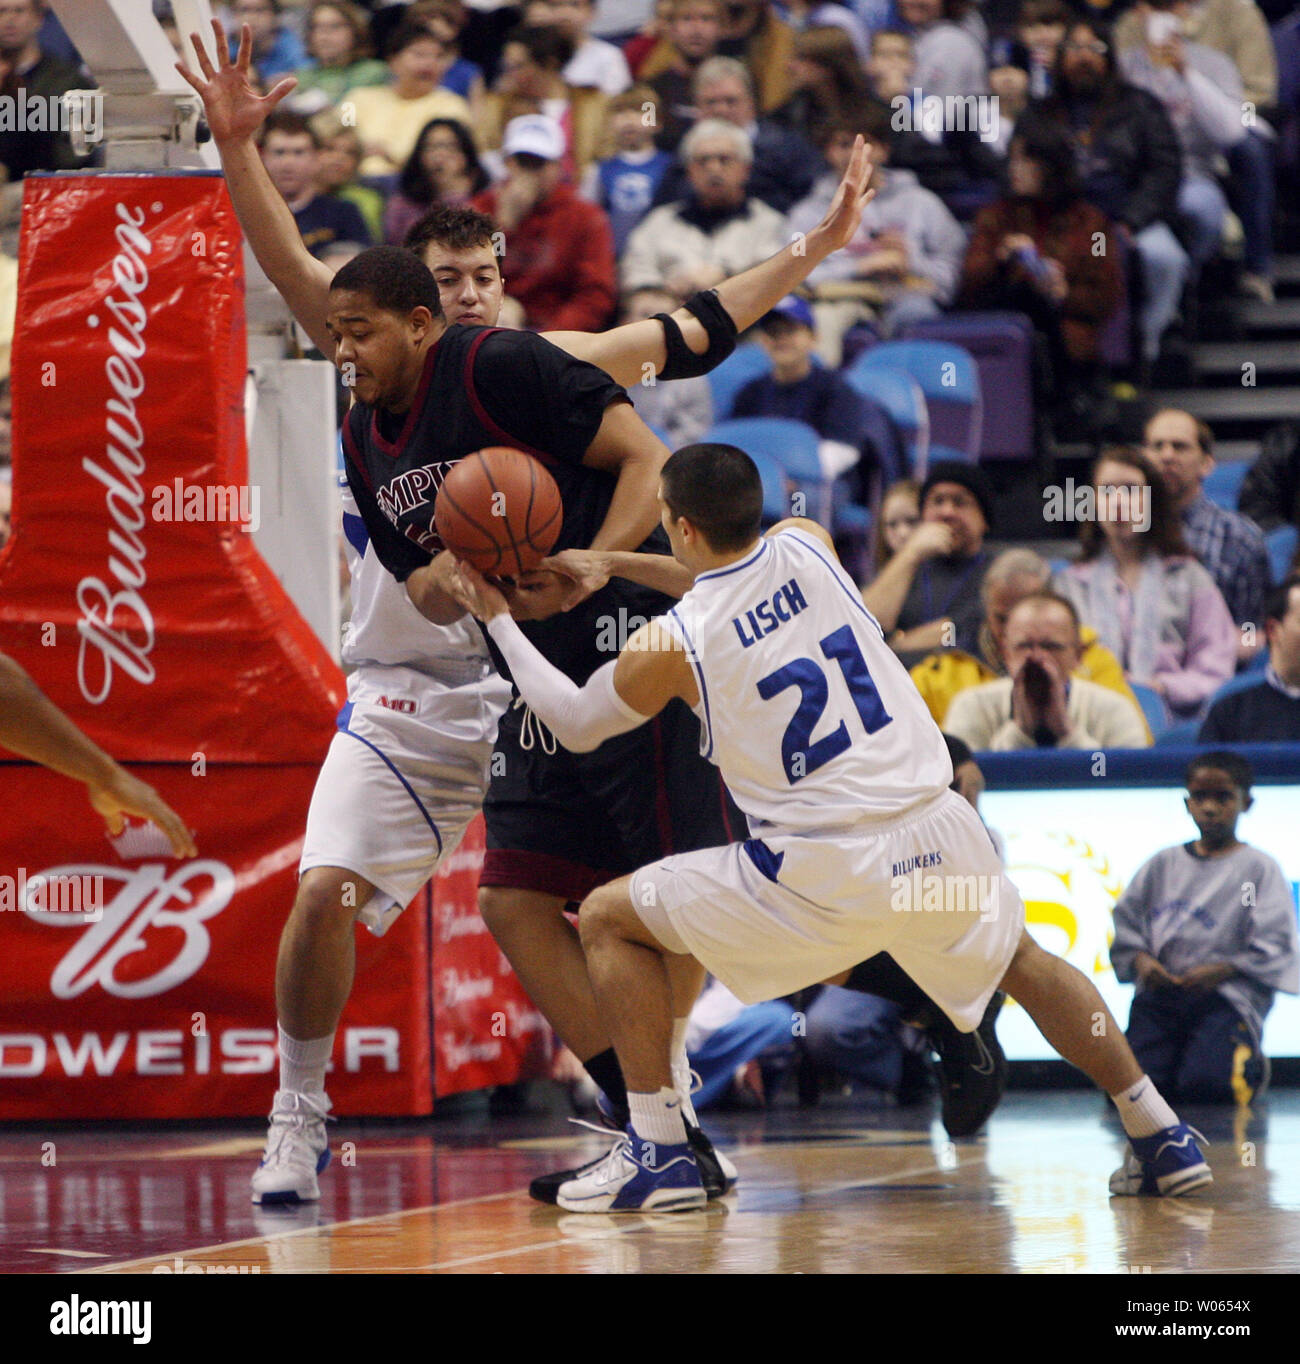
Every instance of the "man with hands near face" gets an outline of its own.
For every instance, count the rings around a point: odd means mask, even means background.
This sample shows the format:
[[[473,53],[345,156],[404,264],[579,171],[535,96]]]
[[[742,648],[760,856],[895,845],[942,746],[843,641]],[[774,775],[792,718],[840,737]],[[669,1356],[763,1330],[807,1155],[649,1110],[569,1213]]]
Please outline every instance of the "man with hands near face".
[[[1113,690],[1070,675],[1079,667],[1081,655],[1078,620],[1072,605],[1062,597],[1044,592],[1025,597],[1012,609],[1005,626],[1003,649],[1010,676],[959,691],[948,710],[944,727],[976,750],[1007,751],[1035,747],[1078,749],[1133,748],[1150,746],[1150,738],[1138,707]]]

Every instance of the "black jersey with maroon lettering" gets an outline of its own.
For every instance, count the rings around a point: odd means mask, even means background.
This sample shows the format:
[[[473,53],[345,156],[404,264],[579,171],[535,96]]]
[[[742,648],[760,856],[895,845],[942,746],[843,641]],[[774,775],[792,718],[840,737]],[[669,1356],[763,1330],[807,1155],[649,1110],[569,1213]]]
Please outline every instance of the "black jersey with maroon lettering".
[[[450,327],[429,351],[415,399],[406,414],[395,414],[356,402],[342,428],[348,480],[381,564],[401,582],[443,549],[434,524],[435,494],[452,466],[463,457],[488,446],[507,445],[537,457],[557,482],[564,508],[562,528],[553,551],[588,547],[606,518],[618,476],[581,464],[610,404],[627,400],[624,391],[601,369],[572,357],[534,333],[459,325]],[[670,598],[617,578],[571,611],[544,621],[523,623],[525,633],[549,660],[579,684],[616,653],[639,623],[672,607]],[[668,553],[667,537],[658,528],[640,548],[644,552]],[[487,636],[499,669],[508,676],[503,660]]]

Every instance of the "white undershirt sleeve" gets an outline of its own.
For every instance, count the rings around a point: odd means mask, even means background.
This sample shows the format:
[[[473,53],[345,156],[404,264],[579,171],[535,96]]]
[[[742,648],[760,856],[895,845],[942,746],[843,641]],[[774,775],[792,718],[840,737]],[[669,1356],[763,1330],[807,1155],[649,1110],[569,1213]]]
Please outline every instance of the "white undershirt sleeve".
[[[486,627],[508,663],[514,682],[522,698],[565,748],[575,752],[590,752],[611,737],[631,731],[651,718],[629,707],[616,692],[614,680],[615,659],[599,668],[581,688],[546,660],[525,636],[513,618],[505,613],[493,618]]]

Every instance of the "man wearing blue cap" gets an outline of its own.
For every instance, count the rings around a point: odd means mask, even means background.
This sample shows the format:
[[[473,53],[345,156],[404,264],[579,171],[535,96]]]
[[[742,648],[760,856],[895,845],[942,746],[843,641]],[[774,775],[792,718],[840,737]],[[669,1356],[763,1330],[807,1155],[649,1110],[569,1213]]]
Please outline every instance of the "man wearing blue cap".
[[[772,372],[749,382],[739,391],[732,413],[734,417],[778,417],[799,420],[812,427],[821,438],[819,453],[825,478],[840,476],[855,466],[860,458],[864,419],[862,399],[840,374],[813,362],[816,339],[811,305],[794,295],[788,295],[759,321],[760,341],[772,363]]]

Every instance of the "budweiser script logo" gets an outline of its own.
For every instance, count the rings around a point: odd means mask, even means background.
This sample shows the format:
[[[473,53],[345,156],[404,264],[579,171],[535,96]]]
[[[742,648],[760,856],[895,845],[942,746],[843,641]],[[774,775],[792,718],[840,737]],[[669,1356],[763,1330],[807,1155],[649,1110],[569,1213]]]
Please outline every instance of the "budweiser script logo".
[[[202,860],[184,864],[168,874],[164,864],[147,863],[132,869],[88,864],[66,865],[46,870],[43,877],[92,876],[102,879],[113,898],[99,910],[81,914],[42,909],[28,896],[23,910],[33,920],[61,928],[80,927],[85,931],[51,974],[51,992],[59,999],[75,998],[97,983],[106,993],[131,1000],[162,993],[192,977],[208,958],[211,940],[205,924],[228,906],[235,889],[235,877],[228,865],[214,860]],[[145,949],[150,929],[179,929],[184,938],[172,960],[145,978],[120,980],[116,969],[124,960]]]
[[[145,213],[118,203],[115,236],[119,249],[112,262],[114,289],[104,303],[112,319],[108,332],[110,353],[104,370],[113,395],[106,403],[107,444],[103,463],[86,456],[81,467],[104,485],[110,520],[108,568],[119,589],[115,590],[100,577],[84,577],[78,585],[79,632],[78,680],[83,696],[94,705],[102,704],[110,694],[115,666],[145,686],[153,682],[156,673],[149,656],[155,644],[154,620],[143,596],[146,550],[139,533],[145,524],[145,494],[139,478],[146,466],[142,450],[144,435],[135,405],[146,389],[139,362],[145,356],[146,309],[140,300],[150,281],[146,260],[153,247],[141,229]],[[101,320],[92,314],[87,323],[96,328]]]

